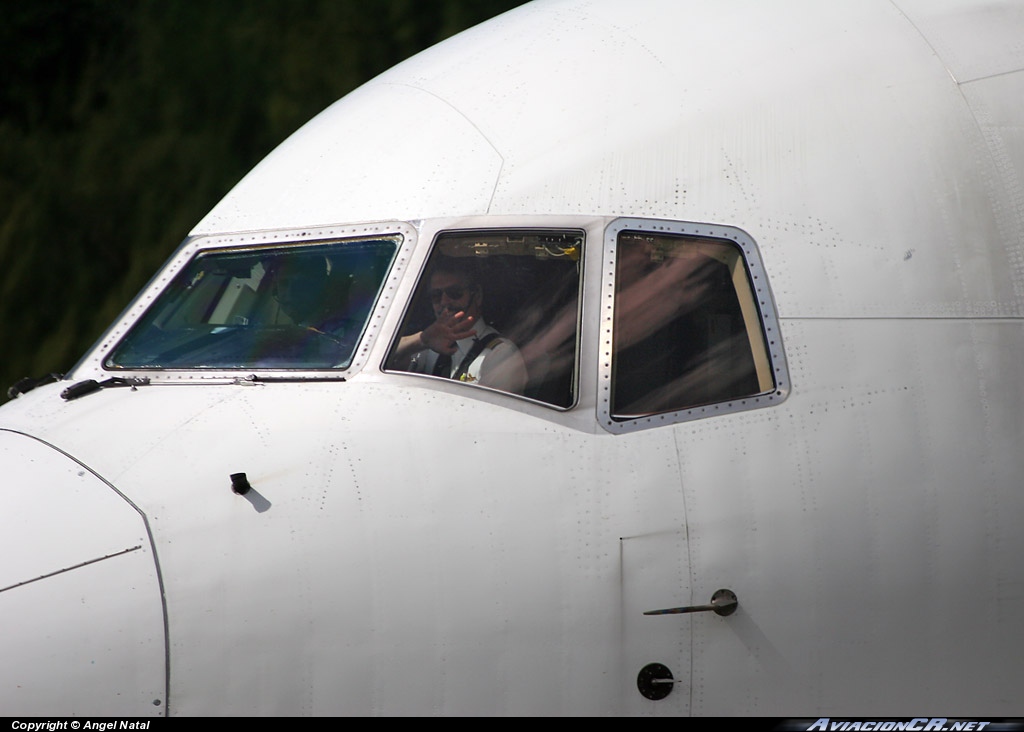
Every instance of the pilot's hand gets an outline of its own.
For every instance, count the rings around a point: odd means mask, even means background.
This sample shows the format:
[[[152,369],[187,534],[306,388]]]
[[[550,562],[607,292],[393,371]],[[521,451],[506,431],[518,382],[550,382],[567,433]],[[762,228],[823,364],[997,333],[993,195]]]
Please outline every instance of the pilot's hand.
[[[436,321],[426,328],[420,334],[420,339],[423,345],[440,354],[452,355],[456,350],[456,341],[471,337],[475,334],[474,327],[475,319],[464,312],[443,312]]]

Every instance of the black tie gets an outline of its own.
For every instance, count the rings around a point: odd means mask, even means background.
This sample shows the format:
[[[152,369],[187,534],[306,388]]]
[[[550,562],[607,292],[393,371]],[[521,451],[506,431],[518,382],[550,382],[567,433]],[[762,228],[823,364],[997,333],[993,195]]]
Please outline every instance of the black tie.
[[[444,354],[439,354],[432,373],[436,376],[441,376],[445,378],[451,378],[451,368],[452,360],[450,355]]]

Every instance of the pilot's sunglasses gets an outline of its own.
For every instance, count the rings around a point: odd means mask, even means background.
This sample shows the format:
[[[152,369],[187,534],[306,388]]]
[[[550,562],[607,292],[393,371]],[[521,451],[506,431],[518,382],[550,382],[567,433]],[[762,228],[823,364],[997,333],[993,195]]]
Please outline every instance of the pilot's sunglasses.
[[[462,299],[468,289],[461,286],[450,286],[450,287],[431,289],[429,292],[430,298],[433,303],[439,303],[443,295],[447,295],[450,300],[456,301]]]

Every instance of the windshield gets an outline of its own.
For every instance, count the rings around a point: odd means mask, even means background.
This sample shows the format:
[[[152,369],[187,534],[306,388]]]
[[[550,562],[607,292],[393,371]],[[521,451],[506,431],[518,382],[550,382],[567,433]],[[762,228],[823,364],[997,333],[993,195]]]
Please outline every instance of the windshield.
[[[389,354],[385,369],[433,376],[516,394],[567,409],[575,403],[581,268],[584,234],[579,230],[481,230],[446,232],[440,234]]]
[[[197,255],[169,285],[104,362],[110,369],[231,369],[274,368],[297,369],[345,369],[350,363],[398,246],[397,239],[389,238],[258,249],[209,251]]]

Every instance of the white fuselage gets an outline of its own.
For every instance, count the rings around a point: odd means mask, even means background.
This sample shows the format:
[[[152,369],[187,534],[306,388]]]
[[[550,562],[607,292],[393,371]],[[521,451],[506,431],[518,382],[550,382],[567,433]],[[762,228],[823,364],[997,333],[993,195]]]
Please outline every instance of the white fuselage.
[[[0,409],[0,490],[8,507],[0,612],[6,629],[0,710],[8,714],[885,715],[1018,716],[1024,647],[1023,337],[1024,293],[1024,52],[1020,44],[1024,13],[1014,2],[672,3],[567,0],[526,5],[400,65],[329,108],[271,154],[198,225],[182,248],[66,379],[146,376],[151,383],[63,400],[68,381],[39,388]],[[197,252],[377,236],[402,240],[353,360],[343,373],[289,372],[292,381],[260,380],[260,371],[110,370],[107,356]],[[624,220],[724,237],[734,227],[755,244],[764,272],[752,265],[775,382],[758,403],[631,421],[609,418],[616,238]],[[450,231],[579,231],[584,239],[571,407],[386,367],[437,237]],[[636,675],[651,662],[666,665],[678,683],[662,701],[640,695]],[[737,612],[644,616],[647,610],[705,604],[723,587],[739,597]],[[253,491],[237,496],[228,476],[245,472]]]

